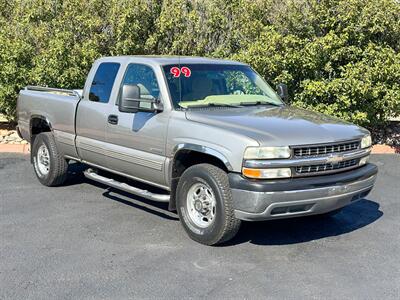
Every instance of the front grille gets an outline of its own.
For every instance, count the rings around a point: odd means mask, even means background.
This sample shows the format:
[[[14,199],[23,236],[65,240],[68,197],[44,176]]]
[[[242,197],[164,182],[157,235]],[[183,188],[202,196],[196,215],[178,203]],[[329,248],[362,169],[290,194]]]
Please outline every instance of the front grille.
[[[295,170],[297,174],[306,174],[329,171],[338,170],[355,166],[357,166],[359,159],[353,159],[351,160],[343,161],[336,164],[330,164],[332,163],[316,165],[304,166],[299,166],[295,167]]]
[[[298,158],[301,157],[306,157],[319,156],[334,153],[338,153],[356,150],[359,148],[360,141],[351,141],[353,142],[348,142],[332,144],[327,145],[315,146],[307,146],[295,147],[293,148],[294,154],[294,156]]]

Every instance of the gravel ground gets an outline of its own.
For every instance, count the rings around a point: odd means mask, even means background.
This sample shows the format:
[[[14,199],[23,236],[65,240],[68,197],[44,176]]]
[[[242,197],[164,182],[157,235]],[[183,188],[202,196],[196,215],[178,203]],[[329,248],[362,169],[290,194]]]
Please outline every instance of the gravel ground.
[[[152,298],[209,298],[364,299],[400,299],[400,155],[376,155],[371,159],[379,166],[380,172],[375,189],[367,198],[351,205],[335,217],[324,219],[307,218],[244,224],[236,239],[224,247],[206,247],[191,241],[183,231],[175,214],[166,211],[166,205],[138,199],[89,181],[72,171],[68,185],[56,188],[46,188],[38,183],[26,156],[0,153],[0,299],[103,299]]]

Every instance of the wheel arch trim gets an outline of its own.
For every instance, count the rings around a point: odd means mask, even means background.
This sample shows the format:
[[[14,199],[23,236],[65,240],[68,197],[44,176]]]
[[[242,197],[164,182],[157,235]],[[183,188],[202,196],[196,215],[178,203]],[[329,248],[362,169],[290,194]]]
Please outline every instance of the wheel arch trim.
[[[173,150],[173,159],[171,163],[173,166],[176,157],[179,152],[182,151],[187,150],[201,153],[209,155],[214,157],[218,159],[224,164],[228,171],[233,171],[233,168],[226,156],[222,153],[221,152],[210,147],[197,144],[189,143],[183,143],[176,145]]]

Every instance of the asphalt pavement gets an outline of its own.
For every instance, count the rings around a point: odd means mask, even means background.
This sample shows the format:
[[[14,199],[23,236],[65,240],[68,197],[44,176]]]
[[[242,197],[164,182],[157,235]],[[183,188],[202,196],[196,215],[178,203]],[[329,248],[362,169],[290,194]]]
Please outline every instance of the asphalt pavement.
[[[79,172],[79,166],[73,167],[67,185],[51,189],[40,185],[26,156],[14,154],[0,154],[0,299],[100,299],[155,298],[174,299],[178,298],[321,299],[400,299],[400,155],[374,155],[371,160],[379,166],[379,176],[375,188],[368,197],[347,207],[336,216],[324,219],[306,218],[253,223],[244,223],[237,237],[225,246],[209,247],[198,244],[187,237],[175,214],[167,211],[167,205],[141,199],[87,180]]]

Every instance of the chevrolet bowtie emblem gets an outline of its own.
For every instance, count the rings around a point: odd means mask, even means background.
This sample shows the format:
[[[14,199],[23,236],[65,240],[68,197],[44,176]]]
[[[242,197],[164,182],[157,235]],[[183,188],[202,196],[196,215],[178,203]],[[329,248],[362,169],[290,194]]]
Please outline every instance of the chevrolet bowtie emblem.
[[[335,164],[340,162],[344,160],[343,156],[336,155],[332,155],[332,154],[326,159],[327,163],[330,163]]]

